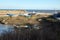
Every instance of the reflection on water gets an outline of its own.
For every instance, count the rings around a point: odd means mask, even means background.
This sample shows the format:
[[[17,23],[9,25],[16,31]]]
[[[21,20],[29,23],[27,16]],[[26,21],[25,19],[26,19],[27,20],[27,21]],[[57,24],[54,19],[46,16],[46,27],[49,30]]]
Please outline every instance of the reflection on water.
[[[0,24],[0,34],[4,33],[4,31],[9,32],[13,30],[13,26],[11,25],[6,25]]]

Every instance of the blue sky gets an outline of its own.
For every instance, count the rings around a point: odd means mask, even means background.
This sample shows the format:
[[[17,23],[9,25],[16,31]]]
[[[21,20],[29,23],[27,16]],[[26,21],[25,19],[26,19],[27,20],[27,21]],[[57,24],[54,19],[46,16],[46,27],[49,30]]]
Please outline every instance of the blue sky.
[[[0,9],[57,9],[58,10],[59,9],[60,11],[60,0],[0,0]]]

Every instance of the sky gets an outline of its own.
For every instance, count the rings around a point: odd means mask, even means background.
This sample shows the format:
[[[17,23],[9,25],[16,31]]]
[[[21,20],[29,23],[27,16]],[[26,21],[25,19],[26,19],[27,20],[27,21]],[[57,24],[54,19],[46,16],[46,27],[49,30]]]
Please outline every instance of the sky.
[[[0,0],[0,9],[51,9],[54,10],[52,9],[60,10],[60,0]]]

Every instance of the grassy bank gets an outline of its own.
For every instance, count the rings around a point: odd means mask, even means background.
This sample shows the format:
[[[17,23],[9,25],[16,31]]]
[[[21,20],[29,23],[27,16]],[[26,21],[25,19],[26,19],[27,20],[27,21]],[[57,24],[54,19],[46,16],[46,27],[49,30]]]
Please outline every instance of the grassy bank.
[[[27,23],[34,24],[39,22],[37,21],[36,20],[37,17],[35,16],[30,17],[30,18],[23,16],[18,16],[16,17],[0,17],[0,24],[3,20],[4,23],[8,22],[6,23],[11,25],[16,24],[25,24]]]

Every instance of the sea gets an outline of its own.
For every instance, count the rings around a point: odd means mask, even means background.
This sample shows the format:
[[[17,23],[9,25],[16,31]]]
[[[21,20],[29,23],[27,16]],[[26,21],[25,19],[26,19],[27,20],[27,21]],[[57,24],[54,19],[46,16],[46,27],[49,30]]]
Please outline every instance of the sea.
[[[45,13],[49,13],[60,12],[60,10],[27,10],[25,11],[32,12],[36,12]]]
[[[36,12],[47,13],[59,12],[60,12],[60,10],[40,10],[34,9],[36,10],[32,9],[0,9],[1,10],[26,10],[28,12],[34,12],[32,11]]]

